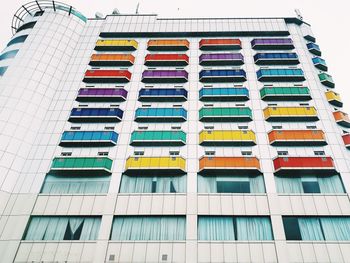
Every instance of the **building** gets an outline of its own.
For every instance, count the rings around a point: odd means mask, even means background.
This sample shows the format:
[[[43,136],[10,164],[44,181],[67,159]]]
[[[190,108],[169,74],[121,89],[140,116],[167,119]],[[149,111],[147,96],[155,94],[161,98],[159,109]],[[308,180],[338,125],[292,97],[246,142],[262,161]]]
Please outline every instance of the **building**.
[[[74,8],[57,2],[42,1],[26,4],[17,11],[12,24],[14,35],[0,57],[1,156],[0,165],[0,248],[1,262],[229,262],[350,262],[350,154],[349,117],[342,110],[342,102],[309,25],[299,18],[249,18],[161,19],[154,15],[130,15],[112,14],[103,18],[87,19]]]

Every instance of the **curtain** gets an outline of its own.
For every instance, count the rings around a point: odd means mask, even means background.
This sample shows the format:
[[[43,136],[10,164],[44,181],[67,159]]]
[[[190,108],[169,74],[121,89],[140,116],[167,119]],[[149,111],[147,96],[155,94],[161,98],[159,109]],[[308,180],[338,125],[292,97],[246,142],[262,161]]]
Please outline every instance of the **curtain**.
[[[324,240],[320,223],[319,219],[314,217],[304,217],[306,218],[300,217],[302,218],[298,218],[298,223],[302,239],[303,240]]]
[[[332,176],[322,177],[318,177],[318,181],[321,192],[322,193],[344,193],[344,189],[339,175],[334,175]]]
[[[49,222],[48,218],[44,217],[32,217],[30,221],[29,226],[26,233],[25,240],[43,240]]]
[[[44,184],[42,188],[41,193],[61,194],[69,194],[92,193],[106,193],[108,192],[110,177],[106,176],[100,176],[96,177],[92,176],[63,176],[47,175]]]
[[[186,221],[185,217],[171,216],[153,216],[145,217],[137,216],[139,217],[132,216],[130,217],[116,217],[113,222],[111,240],[185,240],[185,232],[186,234],[185,225]]]
[[[198,239],[201,240],[235,240],[235,235],[234,228],[233,217],[224,217],[226,216],[219,217],[205,216],[202,216],[198,217]]]
[[[123,175],[121,184],[120,189],[120,193],[153,193],[151,192],[160,193],[184,193],[186,190],[186,176],[168,177],[149,177],[131,176]]]
[[[322,217],[320,219],[322,226],[323,231],[325,238],[325,240],[336,241],[349,241],[350,239],[350,218],[348,217]]]
[[[236,219],[237,235],[237,240],[273,240],[272,229],[270,219],[267,217],[237,217]]]
[[[275,178],[277,190],[278,193],[303,193],[303,191],[302,182],[300,177],[292,177],[282,176],[284,177],[275,176]]]
[[[98,234],[100,226],[101,220],[100,218],[84,218],[84,222],[82,232],[80,238],[80,240],[95,240],[98,238]]]

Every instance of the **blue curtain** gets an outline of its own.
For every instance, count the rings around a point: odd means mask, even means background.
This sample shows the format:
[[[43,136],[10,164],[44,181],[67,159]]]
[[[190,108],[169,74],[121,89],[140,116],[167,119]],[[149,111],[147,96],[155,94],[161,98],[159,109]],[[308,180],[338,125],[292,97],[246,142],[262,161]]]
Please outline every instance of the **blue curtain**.
[[[233,217],[224,217],[226,216],[219,217],[215,217],[203,216],[198,218],[198,239],[201,240],[235,240],[234,225],[234,221]]]
[[[275,178],[277,190],[278,193],[303,193],[303,189],[301,179],[300,177],[283,177],[275,176]]]
[[[184,216],[150,216],[146,217],[138,216],[131,216],[129,217],[115,217],[113,223],[112,229],[111,240],[185,240],[186,229],[185,228],[186,220]]]
[[[90,194],[99,193],[107,193],[109,188],[110,178],[109,176],[64,176],[46,175],[45,181],[41,190],[41,193],[60,194],[73,194],[92,193]]]
[[[298,218],[298,223],[302,240],[324,240],[320,223],[319,219],[314,217],[300,217],[302,218]]]
[[[339,175],[334,175],[332,176],[322,177],[318,177],[318,181],[320,189],[322,193],[344,193],[344,190],[343,185],[341,179]]]
[[[237,226],[237,240],[273,240],[273,237],[271,223],[270,219],[267,217],[238,217],[236,218]]]
[[[28,229],[26,233],[25,240],[96,240],[97,238],[101,219],[96,217],[32,217]],[[80,231],[81,225],[82,226],[81,233]]]
[[[123,175],[121,184],[120,189],[120,193],[153,193],[151,192],[160,193],[182,193],[186,192],[186,176],[180,176],[168,177],[164,176],[154,177],[149,177],[131,176]]]
[[[224,182],[222,181],[231,182],[249,182],[250,188],[250,192],[253,193],[265,193],[265,189],[264,180],[262,175],[256,176],[220,176],[215,177],[209,176],[204,176],[198,175],[198,192],[203,193],[217,193],[217,182]]]
[[[323,232],[326,240],[335,241],[349,241],[350,239],[350,218],[348,217],[321,217],[320,219],[322,226]]]

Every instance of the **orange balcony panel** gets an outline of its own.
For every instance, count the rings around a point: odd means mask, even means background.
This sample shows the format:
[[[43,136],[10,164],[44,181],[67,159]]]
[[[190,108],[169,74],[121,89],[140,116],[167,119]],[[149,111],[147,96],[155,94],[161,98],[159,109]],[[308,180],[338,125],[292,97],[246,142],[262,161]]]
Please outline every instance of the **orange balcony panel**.
[[[147,54],[145,58],[145,65],[148,66],[184,66],[188,65],[189,61],[189,57],[185,54]]]
[[[87,70],[85,74],[85,76],[83,80],[85,83],[124,83],[129,82],[131,78],[131,74],[129,71],[125,70]]]
[[[259,160],[255,157],[202,157],[199,161],[199,173],[202,175],[222,175],[243,174],[261,174],[260,168],[260,164]]]
[[[303,175],[333,175],[337,173],[334,164],[332,157],[278,157],[273,160],[275,171],[275,175],[294,175],[298,176]]]
[[[185,39],[164,39],[160,40],[149,40],[147,49],[151,51],[184,51],[189,49],[189,41]]]
[[[342,136],[344,143],[347,149],[350,149],[350,134],[346,134]]]
[[[93,54],[90,61],[89,65],[94,66],[130,66],[134,64],[135,57],[133,55],[129,54]]]
[[[335,111],[337,112],[333,112],[333,115],[338,125],[348,128],[350,128],[350,119],[347,113],[346,113],[339,111]]]
[[[268,133],[268,137],[271,145],[276,146],[322,146],[327,145],[326,139],[323,131],[319,130],[273,130]]]
[[[241,41],[238,39],[202,39],[199,43],[199,48],[202,50],[227,50],[236,50],[241,49]]]

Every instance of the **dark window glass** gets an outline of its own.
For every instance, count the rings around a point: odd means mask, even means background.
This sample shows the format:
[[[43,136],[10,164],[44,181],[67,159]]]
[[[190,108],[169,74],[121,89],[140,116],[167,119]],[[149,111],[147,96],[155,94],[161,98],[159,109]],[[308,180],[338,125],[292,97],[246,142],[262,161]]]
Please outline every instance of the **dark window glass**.
[[[217,181],[217,192],[220,193],[250,193],[250,186],[249,182],[237,182],[221,181]]]
[[[304,193],[321,193],[320,188],[318,182],[302,182],[302,186],[303,186]]]
[[[299,227],[298,220],[296,217],[283,217],[283,222],[286,238],[288,240],[302,240],[302,239]]]
[[[33,28],[36,23],[37,22],[31,22],[24,24],[20,27],[18,28],[16,32],[19,32],[26,29]]]
[[[8,46],[19,43],[23,43],[26,39],[28,36],[29,35],[22,35],[24,36],[20,36],[15,38],[10,41],[7,45]]]

